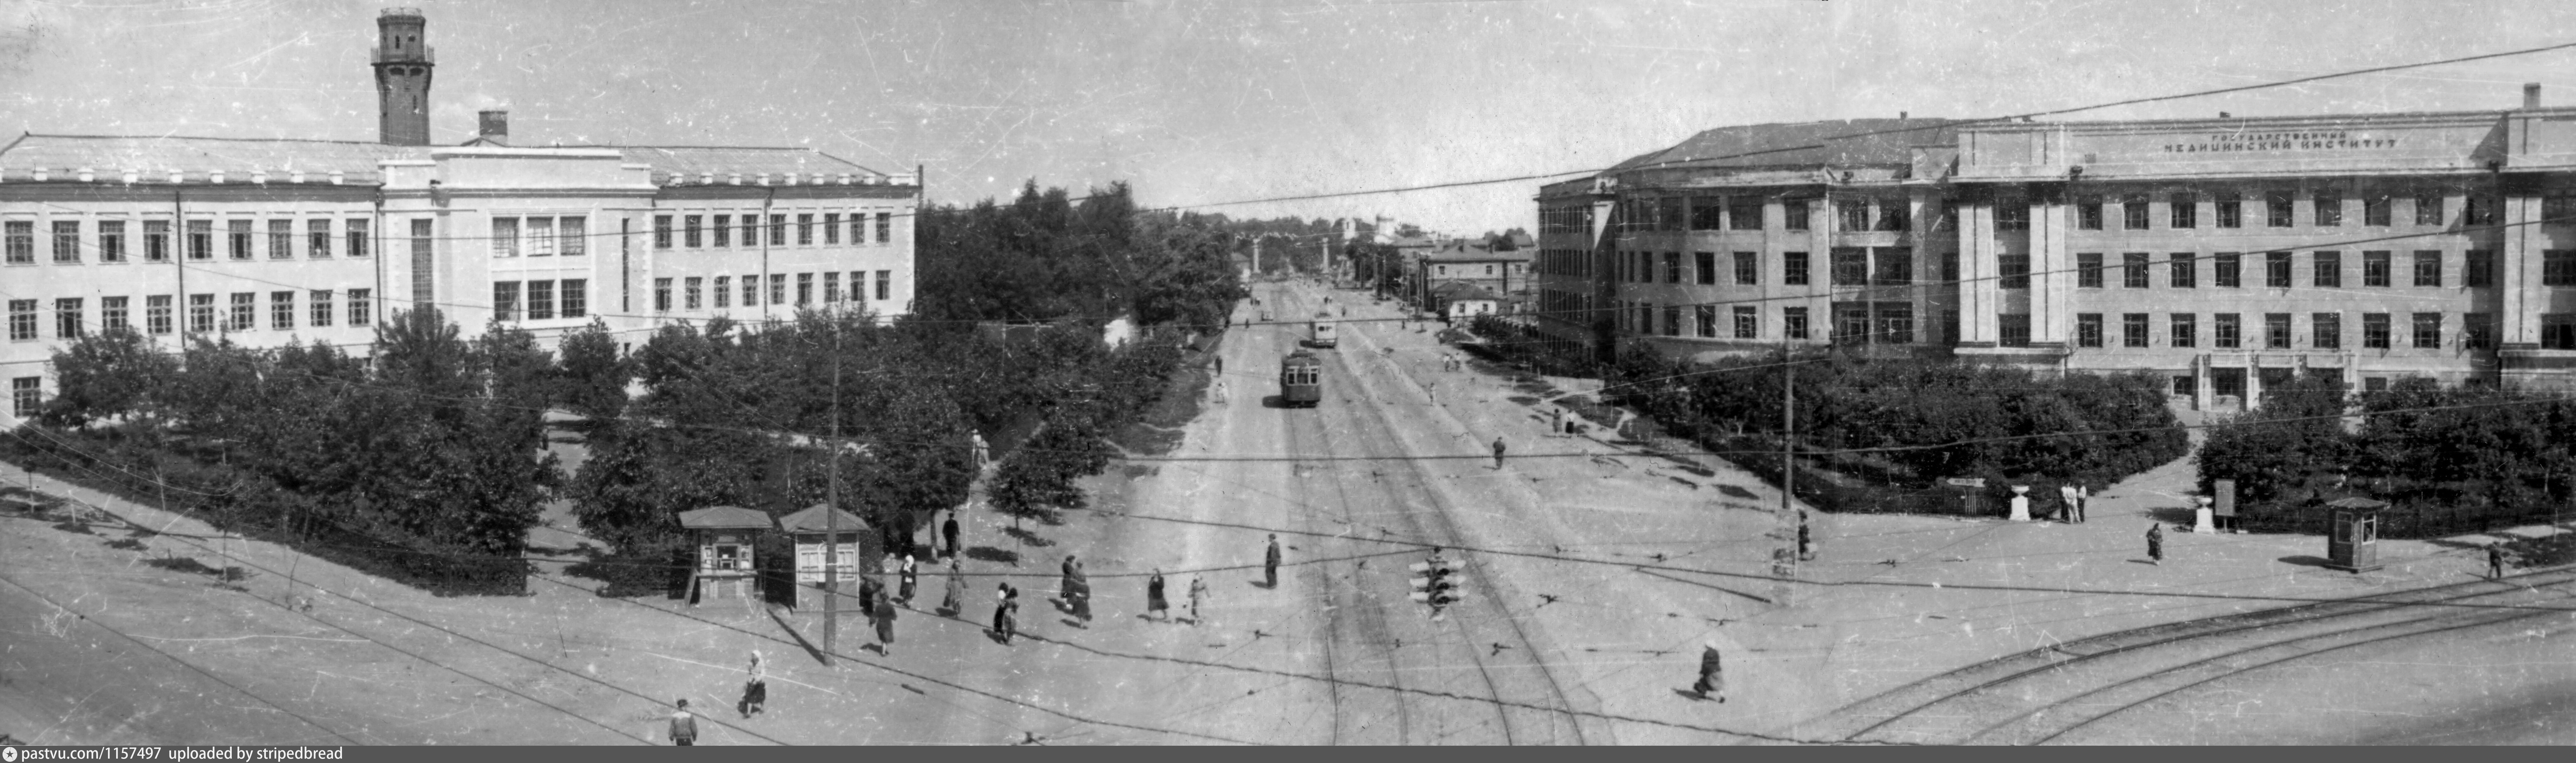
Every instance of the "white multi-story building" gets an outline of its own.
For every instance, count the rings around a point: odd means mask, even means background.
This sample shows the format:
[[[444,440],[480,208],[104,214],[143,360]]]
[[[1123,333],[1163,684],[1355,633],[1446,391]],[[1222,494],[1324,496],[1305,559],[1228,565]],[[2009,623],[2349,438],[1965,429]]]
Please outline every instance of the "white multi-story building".
[[[915,284],[913,226],[921,195],[916,175],[888,175],[809,149],[733,147],[510,147],[505,113],[484,112],[480,138],[459,147],[425,146],[430,55],[418,12],[395,8],[378,19],[383,42],[373,56],[384,106],[378,142],[190,137],[23,136],[0,148],[0,300],[7,308],[0,371],[13,392],[0,426],[14,426],[51,392],[50,356],[67,338],[127,326],[173,349],[186,336],[218,336],[253,347],[328,341],[363,353],[376,324],[414,307],[434,307],[472,333],[493,319],[527,328],[548,342],[597,318],[631,338],[669,320],[789,318],[801,308],[863,309],[885,318],[909,313]]]

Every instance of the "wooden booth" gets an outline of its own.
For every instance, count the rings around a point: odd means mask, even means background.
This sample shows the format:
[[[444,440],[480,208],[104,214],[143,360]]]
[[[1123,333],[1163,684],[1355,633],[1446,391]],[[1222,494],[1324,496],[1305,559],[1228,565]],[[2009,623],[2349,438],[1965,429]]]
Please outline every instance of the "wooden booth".
[[[879,555],[869,548],[876,535],[867,523],[849,512],[829,509],[825,504],[818,504],[780,518],[780,527],[793,538],[795,553],[796,607],[801,610],[824,607],[826,540],[833,534],[827,530],[827,523],[837,521],[833,568],[837,568],[837,586],[846,596],[839,605],[846,609],[856,609],[860,603],[856,600],[863,560]]]
[[[775,526],[768,515],[756,510],[732,506],[717,506],[680,513],[680,523],[695,537],[698,562],[692,574],[687,600],[693,605],[705,598],[723,598],[729,595],[745,599],[747,603],[757,603],[760,588],[754,546],[761,533],[771,530]]]
[[[2358,573],[2377,569],[2382,566],[2376,559],[2376,544],[2379,533],[2380,514],[2387,506],[2386,502],[2360,497],[2350,497],[2327,502],[2330,512],[2327,567]]]

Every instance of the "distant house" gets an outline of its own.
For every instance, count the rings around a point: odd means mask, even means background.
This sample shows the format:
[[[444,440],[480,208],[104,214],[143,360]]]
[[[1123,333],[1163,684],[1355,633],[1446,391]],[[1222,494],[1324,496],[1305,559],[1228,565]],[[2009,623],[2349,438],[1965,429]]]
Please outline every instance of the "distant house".
[[[1434,298],[1433,289],[1439,285],[1453,282],[1479,287],[1497,298],[1528,292],[1530,278],[1529,267],[1535,252],[1523,251],[1497,251],[1485,245],[1463,241],[1452,241],[1414,261],[1413,291],[1423,309],[1437,311],[1444,308]]]
[[[1431,289],[1431,298],[1427,307],[1439,313],[1444,320],[1458,320],[1475,316],[1501,314],[1504,299],[1491,291],[1475,284],[1451,281],[1439,284]]]

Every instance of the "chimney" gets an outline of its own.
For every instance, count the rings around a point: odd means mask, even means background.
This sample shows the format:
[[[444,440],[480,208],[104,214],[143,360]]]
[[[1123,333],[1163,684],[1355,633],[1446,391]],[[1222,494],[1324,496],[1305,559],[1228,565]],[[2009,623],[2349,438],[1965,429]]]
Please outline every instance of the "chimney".
[[[2541,107],[2541,83],[2524,83],[2523,90],[2523,109],[2536,109]]]
[[[493,109],[479,111],[479,137],[486,141],[495,145],[505,146],[509,145],[509,132],[506,110]]]

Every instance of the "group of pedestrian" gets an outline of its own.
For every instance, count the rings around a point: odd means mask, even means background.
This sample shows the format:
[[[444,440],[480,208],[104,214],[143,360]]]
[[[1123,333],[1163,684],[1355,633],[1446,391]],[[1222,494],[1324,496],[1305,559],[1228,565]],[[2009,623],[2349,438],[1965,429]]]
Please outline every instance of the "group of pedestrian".
[[[2080,523],[2086,521],[2086,511],[2090,496],[2089,486],[2067,484],[2058,486],[2061,498],[2060,521],[2068,523]]]

